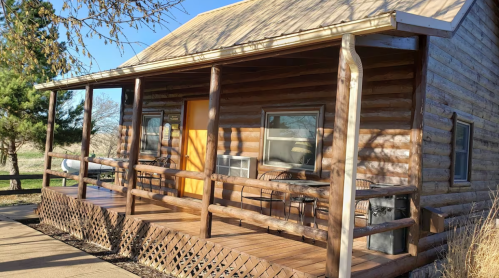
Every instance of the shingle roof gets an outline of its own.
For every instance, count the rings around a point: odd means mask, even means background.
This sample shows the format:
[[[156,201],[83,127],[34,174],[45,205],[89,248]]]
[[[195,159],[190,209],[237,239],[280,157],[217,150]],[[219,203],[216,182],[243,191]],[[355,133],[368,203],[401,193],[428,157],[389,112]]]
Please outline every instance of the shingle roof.
[[[188,22],[144,50],[121,65],[120,68],[138,65],[232,46],[239,45],[299,32],[372,17],[387,13],[404,13],[422,17],[424,23],[425,18],[445,23],[451,23],[468,0],[246,0],[227,6],[200,14]]]

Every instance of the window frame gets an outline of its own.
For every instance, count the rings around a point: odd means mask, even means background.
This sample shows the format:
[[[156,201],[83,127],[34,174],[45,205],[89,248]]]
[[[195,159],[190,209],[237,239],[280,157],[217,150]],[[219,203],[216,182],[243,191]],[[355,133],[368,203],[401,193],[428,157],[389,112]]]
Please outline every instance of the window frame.
[[[156,112],[143,112],[141,116],[141,126],[140,147],[140,154],[147,155],[155,155],[155,157],[159,157],[160,155],[161,148],[163,136],[162,132],[164,120],[164,112],[162,111],[158,111]],[[147,135],[145,131],[146,126],[144,125],[146,116],[147,117],[160,117],[159,136],[158,145],[156,150],[144,150],[143,148],[146,138],[143,136],[147,136]]]
[[[452,121],[453,125],[452,129],[451,154],[450,177],[450,186],[459,187],[466,187],[471,186],[472,168],[473,137],[474,135],[474,123],[460,118],[455,111],[453,114]],[[468,141],[467,158],[466,160],[467,164],[467,168],[466,179],[456,179],[455,176],[456,159],[457,159],[456,153],[457,151],[456,146],[457,134],[457,130],[458,124],[468,125]]]
[[[260,141],[258,163],[258,171],[264,172],[274,170],[286,170],[288,171],[302,173],[306,175],[311,175],[320,177],[322,170],[323,145],[324,105],[306,105],[302,106],[282,107],[263,107],[261,114]],[[264,164],[264,159],[266,143],[267,125],[267,114],[278,114],[280,113],[286,114],[299,113],[317,113],[317,122],[315,146],[316,146],[314,169],[309,169],[293,167],[287,167],[284,165],[274,165]]]

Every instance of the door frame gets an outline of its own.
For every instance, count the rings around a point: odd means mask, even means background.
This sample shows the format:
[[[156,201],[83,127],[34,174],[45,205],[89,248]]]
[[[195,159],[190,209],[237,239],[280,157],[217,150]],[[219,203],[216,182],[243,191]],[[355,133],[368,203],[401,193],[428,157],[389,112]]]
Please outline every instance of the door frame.
[[[185,135],[187,120],[187,104],[189,101],[202,100],[209,100],[209,97],[194,97],[192,98],[183,98],[182,100],[181,115],[182,123],[180,127],[180,140],[179,145],[180,155],[179,170],[185,170],[186,165],[186,161],[185,157],[187,149],[187,143],[185,142],[187,139]],[[177,178],[177,191],[179,197],[184,197],[184,184],[185,178]]]

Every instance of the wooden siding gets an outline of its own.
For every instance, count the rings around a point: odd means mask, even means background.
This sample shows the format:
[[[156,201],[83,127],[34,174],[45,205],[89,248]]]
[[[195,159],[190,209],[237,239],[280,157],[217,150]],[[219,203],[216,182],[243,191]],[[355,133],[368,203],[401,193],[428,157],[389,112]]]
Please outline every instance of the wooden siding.
[[[314,179],[329,180],[329,171],[331,164],[337,71],[337,60],[333,60],[316,64],[275,69],[262,72],[231,74],[231,68],[225,68],[223,80],[218,150],[218,154],[225,154],[258,157],[260,149],[260,132],[262,107],[276,106],[325,105],[323,145],[322,174]],[[374,182],[407,185],[410,150],[410,134],[412,110],[414,66],[415,52],[358,48],[365,67],[360,134],[358,178],[372,179]],[[207,97],[208,91],[209,73],[204,79],[168,84],[166,90],[145,93],[143,111],[152,111],[163,110],[166,120],[169,113],[181,113],[184,100],[193,97]],[[220,202],[229,205],[239,206],[241,186],[218,183],[215,194]],[[162,142],[161,154],[172,158],[180,167],[180,139],[174,139]],[[126,106],[124,114],[121,153],[126,154],[132,114],[131,106]],[[248,209],[255,209],[260,203],[248,201]],[[248,193],[260,194],[258,190],[249,188]],[[260,174],[272,168],[260,167]],[[281,215],[282,207],[277,212]]]
[[[421,200],[421,206],[437,207],[450,214],[451,218],[446,220],[448,229],[453,217],[469,213],[473,202],[477,202],[475,209],[485,209],[490,202],[489,189],[496,189],[499,182],[499,103],[499,87],[497,83],[499,79],[499,10],[495,0],[477,0],[453,37],[449,39],[430,37],[427,86],[427,96],[424,120],[423,165],[423,190]],[[455,111],[462,120],[474,123],[474,131],[472,157],[471,185],[467,187],[450,185],[451,146],[452,116]]]

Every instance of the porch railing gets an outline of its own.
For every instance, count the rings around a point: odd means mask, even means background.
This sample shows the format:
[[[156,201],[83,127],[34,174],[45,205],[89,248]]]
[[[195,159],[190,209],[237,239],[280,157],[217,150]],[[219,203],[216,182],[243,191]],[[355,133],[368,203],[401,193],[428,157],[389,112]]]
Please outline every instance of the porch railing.
[[[212,213],[223,216],[231,217],[260,224],[302,236],[321,241],[327,241],[327,231],[310,227],[264,215],[248,210],[232,207],[225,207],[220,205],[212,204],[207,209]],[[262,189],[266,189],[324,199],[328,198],[330,193],[328,189],[320,188],[313,188],[301,185],[293,185],[286,183],[271,181],[267,181],[222,175],[218,174],[212,174],[211,181],[235,184]],[[358,238],[379,233],[410,227],[416,223],[414,218],[404,218],[398,220],[362,227],[354,228],[354,238]],[[199,202],[173,196],[169,196],[139,189],[132,189],[131,194],[135,196],[164,203],[170,205],[199,210],[203,209]],[[397,186],[392,187],[358,190],[356,192],[356,200],[366,200],[373,198],[396,195],[413,194],[417,192],[417,188],[413,186]],[[179,178],[187,178],[199,180],[204,180],[205,174],[201,172],[180,170],[147,165],[136,165],[132,167],[137,171],[159,174]],[[85,183],[96,185],[120,193],[127,193],[127,187],[86,177],[82,177]],[[84,161],[120,168],[128,168],[128,163],[95,158],[86,157]],[[46,174],[72,179],[76,181],[81,180],[78,175],[50,170],[46,170]],[[80,156],[76,155],[62,154],[50,152],[48,156],[68,159],[79,160]]]
[[[232,207],[210,204],[208,209],[211,213],[222,216],[231,217],[268,226],[272,228],[307,237],[315,240],[326,241],[328,235],[327,231],[267,216],[253,211]],[[325,199],[329,197],[329,190],[322,188],[314,188],[301,185],[293,185],[286,183],[271,181],[267,181],[222,175],[218,174],[211,174],[211,181],[235,184],[262,189],[274,190],[294,194],[304,195],[309,197]],[[131,189],[131,195],[164,203],[170,205],[199,210],[203,209],[201,203],[187,199],[147,191],[139,189]],[[354,229],[354,238],[358,238],[379,233],[410,227],[415,224],[415,220],[411,217]],[[356,200],[366,200],[373,198],[396,195],[413,194],[417,192],[417,188],[413,186],[397,186],[393,187],[360,190],[356,190]],[[147,165],[134,165],[135,171],[159,174],[179,178],[187,178],[199,180],[204,180],[205,174],[201,172],[180,170]],[[128,193],[127,187],[86,177],[82,177],[85,183],[96,185],[120,193]],[[120,168],[128,168],[128,163],[95,158],[86,157],[84,161]],[[46,170],[47,174],[71,179],[79,181],[81,177],[77,175],[51,170]],[[50,152],[48,156],[68,159],[79,160],[80,156],[76,155],[62,154]]]

